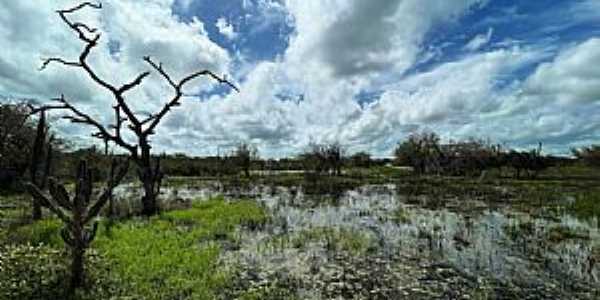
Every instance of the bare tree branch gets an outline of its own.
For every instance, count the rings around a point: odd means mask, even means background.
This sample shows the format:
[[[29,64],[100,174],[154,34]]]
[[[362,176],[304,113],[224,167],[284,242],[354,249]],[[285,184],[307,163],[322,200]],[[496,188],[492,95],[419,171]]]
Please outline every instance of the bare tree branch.
[[[164,70],[162,66],[162,63],[157,64],[153,61],[152,60],[150,56],[145,56],[143,59],[149,64],[157,71],[161,74],[161,76],[165,78],[170,85],[175,89],[179,88],[178,87],[177,85],[171,78]]]
[[[177,83],[175,83],[171,77],[163,68],[161,63],[156,63],[147,55],[144,60],[160,73],[165,80],[172,86],[175,91],[175,96],[167,103],[164,106],[157,114],[152,115],[141,122],[142,124],[151,123],[144,131],[144,135],[148,136],[154,133],[155,127],[159,124],[162,119],[172,108],[180,105],[179,101],[183,95],[182,89],[186,83],[200,76],[208,76],[214,79],[220,83],[224,83],[228,85],[238,92],[240,91],[236,86],[229,81],[218,76],[208,70],[205,70],[194,73],[187,76]]]
[[[51,62],[60,62],[66,65],[80,67],[85,70],[88,75],[92,80],[112,93],[115,97],[118,103],[130,122],[131,122],[136,131],[141,131],[141,125],[133,113],[126,104],[122,94],[140,84],[144,78],[148,76],[149,72],[145,72],[139,75],[131,82],[124,85],[118,89],[99,76],[86,61],[92,49],[96,47],[101,36],[99,33],[90,38],[84,33],[83,29],[90,33],[94,33],[98,30],[82,23],[72,23],[66,15],[73,13],[85,7],[89,7],[97,9],[102,9],[101,3],[95,4],[89,2],[85,2],[71,9],[59,10],[57,12],[65,24],[78,34],[79,39],[86,43],[84,48],[79,57],[79,63],[69,62],[59,58],[53,58],[47,59],[41,69],[43,69]]]
[[[226,84],[236,91],[240,92],[238,88],[232,83],[226,79],[218,76],[212,72],[208,70],[199,71],[185,77],[179,83],[175,83],[162,67],[162,63],[156,64],[149,56],[145,56],[143,60],[149,64],[163,76],[169,83],[173,88],[177,90],[181,90],[186,83],[198,77],[203,76],[208,76],[212,78],[222,84]]]
[[[95,4],[89,2],[85,2],[71,9],[61,10],[57,10],[57,12],[63,21],[71,28],[78,33],[80,39],[85,41],[88,43],[92,43],[93,41],[97,41],[100,35],[98,34],[93,38],[89,39],[81,29],[83,28],[90,33],[94,33],[98,30],[81,23],[73,23],[67,18],[67,14],[73,13],[87,6],[93,8],[97,9],[101,9],[102,7],[101,3]]]
[[[89,2],[84,2],[74,7],[69,9],[59,10],[56,12],[63,13],[72,13],[81,9],[87,6],[97,9],[101,9],[102,8],[102,4],[100,3],[96,3],[96,4]]]
[[[32,110],[36,111],[53,109],[70,111],[70,115],[64,117],[72,122],[89,125],[98,130],[91,136],[102,139],[106,142],[111,141],[130,152],[132,161],[138,166],[138,175],[144,186],[144,195],[142,199],[144,215],[152,215],[159,211],[155,201],[162,179],[159,161],[154,164],[151,152],[152,148],[148,137],[154,133],[156,127],[171,109],[181,104],[180,100],[184,96],[183,89],[184,85],[196,78],[203,76],[209,77],[222,84],[226,84],[238,92],[240,91],[236,86],[225,78],[220,77],[208,70],[199,71],[186,76],[179,81],[175,81],[163,68],[162,63],[156,63],[148,56],[143,59],[174,89],[175,95],[157,112],[144,117],[138,114],[127,104],[124,94],[138,86],[149,76],[151,72],[144,72],[139,74],[132,80],[119,87],[102,78],[90,65],[87,60],[92,50],[96,47],[101,36],[98,29],[79,22],[73,22],[68,18],[70,14],[86,7],[98,9],[103,8],[100,3],[85,2],[73,8],[57,11],[63,22],[77,34],[79,39],[85,43],[76,63],[60,58],[53,57],[45,60],[41,68],[42,71],[49,64],[54,62],[69,66],[82,68],[94,82],[111,93],[116,103],[114,107],[114,123],[109,126],[105,126],[73,106],[62,96],[57,100],[58,104],[43,106]],[[122,138],[121,131],[124,125],[134,133],[137,139],[136,143],[130,145]]]
[[[90,116],[82,112],[69,103],[65,98],[63,94],[61,97],[53,99],[59,104],[43,106],[31,109],[32,114],[42,111],[51,110],[68,110],[74,115],[70,116],[64,116],[63,118],[75,123],[90,125],[96,128],[99,131],[92,136],[111,141],[127,149],[131,152],[136,152],[136,147],[125,142],[120,135],[120,130],[114,135],[109,133],[104,126],[95,120]]]
[[[78,22],[74,23],[73,22],[73,27],[78,28],[82,28],[89,32],[89,33],[93,33],[97,32],[97,28],[92,28],[90,27],[86,24]]]
[[[240,91],[235,85],[226,79],[220,77],[216,75],[212,72],[208,70],[203,70],[190,75],[186,77],[182,80],[180,81],[179,86],[181,88],[188,82],[198,77],[203,76],[208,76],[219,82],[221,84],[226,84],[239,93]]]
[[[127,91],[141,84],[144,78],[150,75],[150,72],[144,72],[140,74],[139,74],[132,82],[125,84],[120,88],[118,90],[119,93],[122,94]]]
[[[49,58],[44,60],[42,66],[38,69],[41,71],[45,69],[50,63],[55,62],[60,63],[64,65],[77,67],[81,67],[81,65],[77,62],[70,62],[65,60],[61,58]]]

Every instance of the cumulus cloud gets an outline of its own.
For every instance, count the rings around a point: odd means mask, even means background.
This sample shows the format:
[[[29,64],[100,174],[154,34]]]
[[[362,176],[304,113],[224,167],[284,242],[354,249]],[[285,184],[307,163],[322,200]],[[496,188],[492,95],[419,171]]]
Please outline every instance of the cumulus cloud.
[[[177,79],[192,71],[207,69],[223,74],[229,71],[230,58],[228,52],[207,38],[202,22],[198,20],[184,24],[170,11],[174,0],[124,1],[103,1],[103,10],[85,9],[71,16],[75,20],[84,22],[99,29],[102,35],[100,42],[90,55],[89,62],[101,77],[118,86],[132,79],[137,74],[150,68],[141,60],[144,55],[149,55],[162,62],[165,69]],[[68,0],[32,3],[25,1],[12,1],[3,6],[0,16],[0,44],[5,46],[0,59],[0,93],[8,96],[34,98],[43,102],[62,93],[83,110],[104,121],[110,120],[112,107],[110,95],[92,82],[82,70],[53,63],[43,72],[37,71],[44,57],[61,57],[67,60],[77,60],[83,45],[61,20],[54,11],[74,6],[80,2]],[[155,110],[171,97],[172,90],[154,74],[143,86],[130,94],[129,100],[136,112],[144,113]],[[199,81],[197,86],[191,86],[191,90],[209,88],[209,81]],[[73,126],[59,125],[70,132],[81,132]]]
[[[287,56],[300,61],[319,61],[322,71],[329,71],[336,75],[343,76],[361,75],[393,69],[402,72],[413,64],[417,58],[425,35],[432,27],[459,17],[476,4],[483,5],[485,1],[472,0],[462,1],[420,1],[412,0],[402,1],[398,0],[388,1],[330,1],[317,2],[307,1],[287,1],[289,12],[293,17],[297,30],[296,35],[292,40]]]
[[[600,38],[592,38],[582,43],[568,48],[562,52],[551,62],[541,64],[537,69],[533,75],[529,77],[524,87],[524,94],[543,98],[547,101],[555,101],[562,105],[572,105],[590,103],[596,103],[600,101],[600,70],[597,66],[600,61]]]
[[[231,53],[210,39],[205,26],[215,26],[230,42],[245,39],[244,31],[234,27],[226,18],[217,15],[209,25],[196,18],[183,21],[173,13],[172,6],[189,7],[191,0],[107,0],[102,11],[85,10],[78,18],[98,27],[104,36],[89,60],[102,76],[119,85],[148,68],[140,58],[150,54],[177,78],[199,69],[209,69],[223,75],[234,72],[234,78],[243,78],[239,84],[242,93],[209,93],[216,86],[208,80],[198,80],[186,92],[205,96],[185,98],[183,107],[172,111],[154,137],[155,151],[182,152],[198,155],[222,153],[239,141],[248,141],[259,146],[261,155],[275,157],[296,154],[311,141],[324,142],[340,141],[354,151],[365,150],[380,156],[387,156],[396,143],[412,131],[427,128],[439,131],[445,139],[479,136],[524,147],[542,140],[555,151],[598,139],[598,123],[589,121],[589,113],[600,113],[600,72],[596,67],[600,61],[600,38],[590,38],[573,42],[568,47],[558,42],[547,50],[548,44],[528,41],[495,44],[491,50],[484,47],[492,40],[511,40],[501,29],[484,27],[463,46],[464,36],[446,38],[442,47],[430,34],[456,25],[466,15],[489,3],[483,0],[445,1],[432,0],[374,1],[350,0],[298,1],[256,0],[242,2],[261,20],[246,31],[269,31],[273,19],[288,21],[294,32],[287,38],[285,51],[271,60],[254,62],[237,71],[230,68],[237,53]],[[53,10],[72,5],[74,1],[61,0],[32,5],[26,1],[11,1],[0,13],[0,44],[8,45],[0,56],[0,93],[44,99],[63,93],[99,117],[110,119],[110,98],[79,71],[56,65],[41,73],[37,71],[41,57],[56,56],[76,58],[82,46],[60,21]],[[173,92],[154,74],[144,87],[131,94],[131,102],[139,113],[154,111]],[[595,15],[581,8],[595,6],[596,1],[583,1],[577,6],[567,6],[588,20]],[[87,134],[86,129],[61,123],[58,129],[73,136]],[[367,103],[357,103],[356,96],[366,92],[377,95]],[[456,55],[448,55],[455,47]]]
[[[500,97],[494,87],[498,79],[532,60],[536,60],[539,55],[536,51],[513,49],[480,54],[458,61],[444,64],[430,71],[408,77],[387,87],[380,100],[366,109],[360,118],[345,130],[344,139],[361,144],[376,139],[375,145],[381,145],[380,152],[389,152],[393,143],[423,125],[432,129],[442,129],[447,138],[460,138],[476,134],[471,130],[457,131],[470,124],[485,122],[486,114],[498,110],[502,103]]]
[[[463,48],[470,51],[474,51],[478,50],[490,42],[491,39],[493,34],[493,28],[489,28],[487,32],[488,33],[477,35],[467,43]]]
[[[234,39],[237,37],[237,33],[236,33],[232,24],[228,23],[228,22],[225,18],[221,17],[217,21],[215,25],[216,26],[220,33],[229,39]]]

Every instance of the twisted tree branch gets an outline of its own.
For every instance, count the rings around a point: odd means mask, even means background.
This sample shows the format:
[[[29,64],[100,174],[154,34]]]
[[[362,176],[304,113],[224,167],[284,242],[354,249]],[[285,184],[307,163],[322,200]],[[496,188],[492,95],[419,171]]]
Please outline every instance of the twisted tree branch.
[[[159,124],[162,119],[172,108],[180,105],[180,100],[183,95],[183,86],[190,81],[201,76],[208,76],[214,79],[220,83],[224,83],[228,85],[238,92],[240,91],[234,84],[227,80],[216,75],[212,72],[208,70],[200,71],[189,75],[185,77],[177,83],[170,76],[163,68],[161,63],[155,63],[149,56],[145,56],[144,60],[158,72],[171,86],[175,90],[175,94],[173,98],[163,106],[163,107],[158,113],[151,116],[141,122],[143,124],[151,123],[143,132],[145,136],[153,134],[155,127]]]
[[[50,63],[55,62],[60,63],[64,65],[76,67],[82,67],[80,66],[82,65],[77,62],[73,62],[67,61],[61,58],[48,58],[43,61],[42,66],[38,69],[41,71],[45,69]]]
[[[114,135],[109,133],[104,126],[87,114],[84,113],[76,108],[67,101],[63,95],[60,96],[62,97],[53,99],[55,101],[59,104],[42,106],[35,108],[31,106],[31,115],[41,111],[54,110],[69,110],[74,115],[62,117],[69,120],[74,123],[79,123],[93,126],[99,131],[91,136],[93,136],[105,140],[111,141],[123,147],[131,152],[136,152],[136,147],[125,142],[122,138],[119,130]]]

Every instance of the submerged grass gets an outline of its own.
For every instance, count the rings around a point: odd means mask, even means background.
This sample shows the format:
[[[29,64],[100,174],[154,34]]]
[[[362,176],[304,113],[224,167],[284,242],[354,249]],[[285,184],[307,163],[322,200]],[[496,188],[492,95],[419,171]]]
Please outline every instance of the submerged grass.
[[[600,222],[600,191],[596,191],[592,192],[580,193],[575,195],[574,200],[571,204],[567,206],[567,209],[575,215],[580,218],[589,220],[594,218]]]
[[[274,249],[284,249],[290,247],[301,249],[306,247],[312,243],[321,243],[327,249],[333,253],[338,252],[347,252],[356,255],[364,254],[375,247],[376,243],[373,237],[362,231],[345,228],[321,227],[317,227],[271,238],[262,245],[263,248]]]

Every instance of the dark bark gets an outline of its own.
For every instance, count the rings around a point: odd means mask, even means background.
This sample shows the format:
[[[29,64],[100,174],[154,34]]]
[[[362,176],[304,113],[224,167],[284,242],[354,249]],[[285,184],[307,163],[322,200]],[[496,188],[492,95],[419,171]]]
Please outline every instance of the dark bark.
[[[84,258],[85,252],[81,249],[73,249],[72,254],[73,258],[72,259],[71,271],[72,275],[71,282],[71,288],[76,289],[83,286],[85,277],[84,268]]]
[[[142,152],[141,158],[136,161],[138,169],[138,179],[142,182],[144,193],[142,200],[142,214],[145,216],[151,216],[157,214],[159,211],[158,201],[157,199],[160,192],[160,189],[163,177],[160,164],[160,158],[153,159],[150,152],[150,147],[146,139],[140,141]]]
[[[38,176],[40,164],[43,159],[43,150],[46,138],[46,126],[45,111],[40,111],[40,115],[36,131],[36,135],[32,149],[32,154],[29,171],[30,173],[30,179],[31,183],[42,189],[39,179],[38,181]],[[32,220],[38,220],[42,218],[42,214],[41,205],[34,196],[32,200]]]

